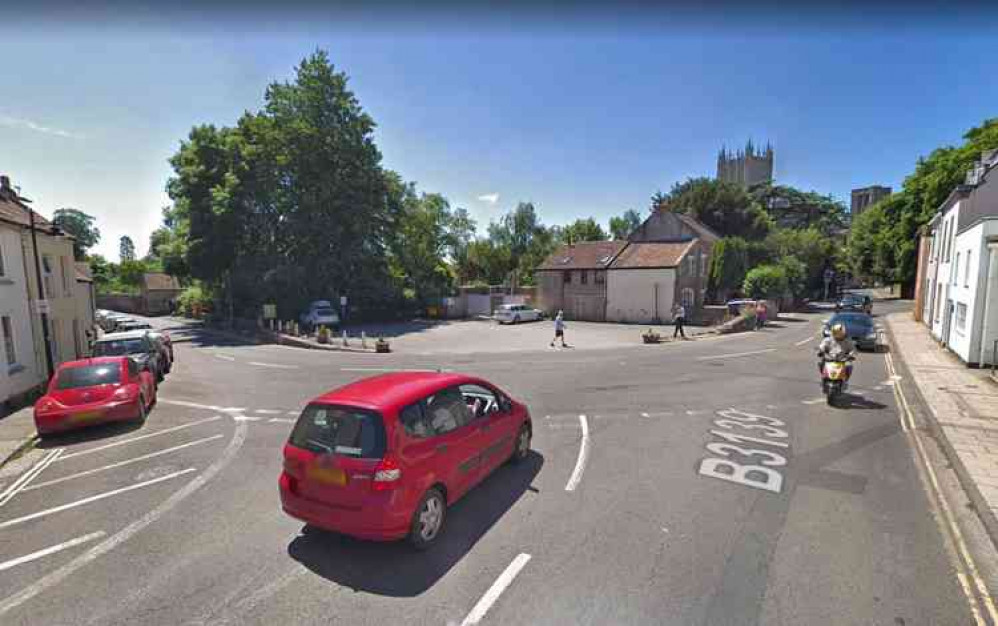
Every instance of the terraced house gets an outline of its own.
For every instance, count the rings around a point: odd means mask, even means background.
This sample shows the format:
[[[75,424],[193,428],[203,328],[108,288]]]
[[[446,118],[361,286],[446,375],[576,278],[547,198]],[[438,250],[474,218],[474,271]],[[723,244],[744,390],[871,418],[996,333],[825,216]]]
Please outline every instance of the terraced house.
[[[73,239],[28,206],[28,200],[20,196],[6,176],[0,176],[0,339],[3,349],[0,364],[0,404],[28,393],[46,381],[48,376],[47,352],[50,348],[53,366],[86,354],[88,347],[86,336],[92,321],[92,300],[77,304],[89,291],[80,289],[73,253]],[[43,328],[42,311],[46,312],[47,322]],[[42,292],[38,291],[40,273]]]
[[[688,216],[661,209],[654,213],[624,241],[583,242],[561,246],[536,269],[539,307],[551,315],[562,309],[567,319],[643,323],[671,322],[674,303],[683,303],[688,318],[695,319],[704,303],[710,255],[718,236],[698,221]]]

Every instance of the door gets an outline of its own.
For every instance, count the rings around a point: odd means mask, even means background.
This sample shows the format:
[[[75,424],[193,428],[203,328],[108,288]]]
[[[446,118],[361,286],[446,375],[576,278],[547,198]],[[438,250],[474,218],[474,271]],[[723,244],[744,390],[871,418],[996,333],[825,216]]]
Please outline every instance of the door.
[[[472,416],[472,424],[476,427],[475,444],[480,454],[480,466],[476,482],[485,478],[509,456],[513,444],[512,419],[501,411],[498,393],[492,388],[477,384],[462,384],[460,388],[462,396]]]
[[[443,480],[447,487],[450,503],[459,498],[476,482],[479,470],[480,457],[478,432],[472,422],[471,415],[457,387],[451,387],[440,391],[426,398],[423,403],[430,430],[433,434],[432,441],[434,452],[434,473]]]
[[[954,314],[955,308],[952,300],[946,302],[945,314],[943,319],[942,340],[943,345],[949,346],[950,331]]]

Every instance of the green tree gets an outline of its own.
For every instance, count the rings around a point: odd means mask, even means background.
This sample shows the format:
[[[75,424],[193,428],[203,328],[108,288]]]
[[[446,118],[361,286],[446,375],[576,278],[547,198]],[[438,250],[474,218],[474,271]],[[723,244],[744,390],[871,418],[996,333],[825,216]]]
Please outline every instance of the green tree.
[[[795,296],[821,293],[823,286],[823,274],[825,269],[835,264],[840,251],[840,243],[822,232],[816,225],[805,229],[795,229],[785,228],[772,231],[767,237],[764,243],[768,253],[768,260],[778,263],[781,259],[791,257],[804,265],[804,274],[799,285],[800,292],[794,292]]]
[[[782,297],[788,292],[789,284],[785,269],[778,265],[762,265],[747,272],[743,285],[743,290],[748,297],[757,299]]]
[[[659,199],[659,205],[680,213],[688,214],[709,227],[722,236],[735,236],[747,239],[760,239],[770,230],[771,222],[765,210],[751,199],[747,191],[740,186],[710,178],[703,177],[689,179],[682,183],[675,184],[664,202]]]
[[[149,270],[147,265],[143,260],[123,260],[119,265],[118,273],[120,281],[123,285],[138,287],[141,283],[143,275]]]
[[[492,262],[505,265],[505,267],[492,267],[493,271],[503,269],[501,282],[505,282],[516,269],[516,280],[523,285],[533,284],[534,270],[553,250],[556,244],[552,232],[539,221],[534,204],[521,202],[516,208],[489,225],[488,232],[491,245],[500,252],[491,254]]]
[[[73,246],[75,261],[84,261],[87,251],[98,243],[101,237],[100,231],[95,225],[96,218],[77,209],[71,208],[60,208],[54,214],[52,222],[58,226],[64,231],[74,237]]]
[[[594,241],[602,241],[608,238],[606,233],[595,219],[591,218],[579,219],[564,227],[561,231],[560,236],[565,243],[574,243]]]
[[[708,291],[712,299],[724,301],[728,299],[732,292],[741,287],[749,266],[749,247],[745,240],[737,237],[727,237],[719,240],[714,244],[708,270]]]
[[[121,262],[128,261],[134,261],[136,258],[136,253],[134,244],[131,238],[127,235],[121,237],[119,241],[119,254]]]
[[[757,207],[766,211],[776,227],[787,229],[804,229],[815,228],[827,235],[836,235],[844,230],[846,223],[846,209],[844,204],[828,195],[822,195],[814,191],[803,191],[790,186],[763,183],[755,186],[749,192],[750,199]]]
[[[642,224],[642,220],[640,214],[632,209],[629,209],[620,216],[611,217],[609,224],[611,238],[615,240],[626,240],[630,234]]]

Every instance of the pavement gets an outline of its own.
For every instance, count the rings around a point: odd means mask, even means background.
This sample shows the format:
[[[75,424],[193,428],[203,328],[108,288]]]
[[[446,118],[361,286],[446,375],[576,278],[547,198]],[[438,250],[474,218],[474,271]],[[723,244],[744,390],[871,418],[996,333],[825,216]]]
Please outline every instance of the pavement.
[[[892,335],[892,343],[896,348],[895,357],[903,362],[913,389],[917,391],[927,408],[940,441],[955,466],[976,508],[994,541],[998,544],[998,385],[987,370],[967,368],[958,358],[935,341],[926,326],[915,321],[908,311],[888,315],[886,321]]]
[[[651,346],[639,344],[642,327],[630,327],[634,341],[610,342],[614,331],[569,324],[571,349],[548,349],[549,324],[506,327],[467,326],[477,343],[471,351],[464,326],[426,353],[400,351],[385,355],[324,352],[245,342],[167,320],[155,321],[174,334],[177,360],[144,427],[96,428],[39,444],[44,465],[0,506],[0,624],[121,624],[675,624],[679,625],[822,624],[994,624],[995,549],[968,507],[958,477],[926,433],[927,426],[898,399],[886,353],[864,353],[857,363],[846,407],[828,408],[821,397],[814,357],[822,315],[799,315],[760,331]],[[365,542],[315,530],[283,515],[276,492],[282,449],[297,414],[309,399],[329,389],[376,373],[401,369],[457,370],[481,375],[529,406],[535,424],[533,451],[525,464],[503,466],[450,509],[440,543],[424,554],[401,545]],[[880,315],[903,309],[879,304]]]

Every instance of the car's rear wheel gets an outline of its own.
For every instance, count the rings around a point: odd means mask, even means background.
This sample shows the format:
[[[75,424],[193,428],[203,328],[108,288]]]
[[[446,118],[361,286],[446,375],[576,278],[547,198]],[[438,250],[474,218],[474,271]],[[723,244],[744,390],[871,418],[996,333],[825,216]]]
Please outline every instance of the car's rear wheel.
[[[139,400],[139,411],[138,415],[134,421],[137,424],[141,425],[145,423],[147,416],[147,407],[146,400],[144,396],[140,395]]]
[[[520,318],[519,315],[515,315],[513,319],[513,324],[517,324],[520,322]]]
[[[408,540],[415,550],[426,550],[436,542],[442,531],[446,515],[446,501],[440,489],[434,487],[426,492],[417,507],[412,520]]]
[[[511,463],[520,463],[529,455],[531,443],[531,430],[527,424],[522,424],[516,438],[514,450],[510,458]]]

